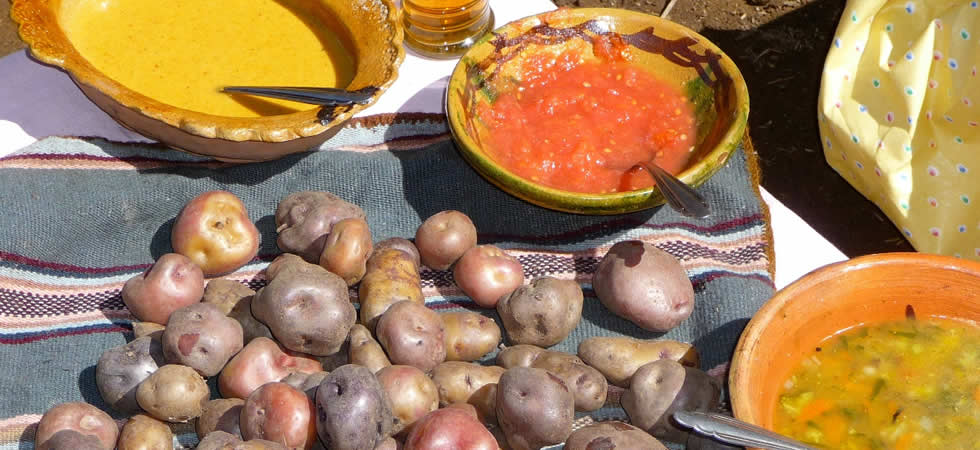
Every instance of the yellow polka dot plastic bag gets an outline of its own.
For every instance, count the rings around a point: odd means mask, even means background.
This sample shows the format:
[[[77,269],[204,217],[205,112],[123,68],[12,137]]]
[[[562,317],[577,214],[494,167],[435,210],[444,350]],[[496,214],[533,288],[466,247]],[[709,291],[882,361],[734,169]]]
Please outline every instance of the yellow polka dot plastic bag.
[[[846,180],[885,212],[918,251],[980,260],[980,145],[980,80],[977,76],[980,52],[980,5],[977,0],[848,0],[826,61],[820,91],[818,118],[826,161]]]

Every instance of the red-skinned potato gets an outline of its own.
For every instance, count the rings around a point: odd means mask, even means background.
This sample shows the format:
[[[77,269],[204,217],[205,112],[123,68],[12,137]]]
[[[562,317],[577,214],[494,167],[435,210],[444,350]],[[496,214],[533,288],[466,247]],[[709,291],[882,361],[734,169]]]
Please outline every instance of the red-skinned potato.
[[[466,449],[473,450],[492,450],[499,449],[496,440],[491,432],[478,420],[462,409],[454,408],[443,408],[431,412],[419,420],[412,429],[405,441],[404,450]]]
[[[218,379],[218,389],[224,397],[245,399],[256,389],[265,383],[279,381],[294,372],[313,373],[322,371],[322,365],[315,359],[289,355],[272,339],[260,337],[253,340],[231,359],[221,372]]]
[[[445,360],[446,355],[444,326],[438,313],[423,305],[407,300],[393,304],[378,321],[376,332],[380,344],[386,351],[391,362],[395,364],[415,366],[426,373]]]
[[[375,375],[387,394],[392,406],[392,410],[395,420],[392,432],[396,434],[409,429],[419,419],[439,407],[439,396],[436,385],[426,374],[416,367],[400,365],[393,365],[381,369]]]
[[[210,277],[231,272],[243,266],[256,256],[259,245],[259,232],[249,217],[244,203],[233,193],[226,191],[211,191],[203,193],[192,199],[186,204],[178,215],[171,231],[171,243],[175,252],[187,256],[202,269],[204,275]]]
[[[215,431],[221,431],[229,433],[241,438],[240,421],[241,411],[244,405],[244,400],[239,398],[223,398],[208,401],[204,406],[201,416],[196,420],[195,429],[199,440],[211,433]]]
[[[84,435],[96,436],[105,449],[114,449],[118,436],[119,430],[116,424],[109,415],[92,405],[80,402],[68,402],[56,405],[47,411],[40,420],[35,431],[35,446],[41,447],[58,432],[64,430],[70,430]],[[63,439],[71,436],[62,435]]]
[[[168,363],[185,365],[194,369],[203,376],[208,377],[217,375],[232,356],[239,352],[243,346],[243,331],[241,325],[235,320],[224,315],[218,307],[210,303],[197,303],[180,309],[173,313],[162,336],[163,351]]]
[[[366,218],[361,208],[340,198],[332,193],[320,191],[306,191],[291,194],[281,200],[277,207],[275,215],[278,237],[277,244],[283,252],[296,254],[311,263],[318,263],[326,239],[335,223],[347,218]]]
[[[445,345],[447,353],[446,361],[476,361],[496,349],[501,340],[501,329],[492,318],[470,311],[441,313],[445,331]]]
[[[184,255],[169,253],[162,256],[149,268],[141,274],[129,279],[124,285],[121,294],[127,308],[139,320],[165,325],[171,313],[179,308],[201,301],[204,290],[204,276],[200,267]]]
[[[524,283],[524,275],[522,265],[517,259],[496,246],[490,245],[481,245],[468,249],[456,263],[453,269],[454,280],[458,287],[478,305],[485,308],[494,308],[501,297],[509,294]]]
[[[357,284],[366,273],[366,262],[373,250],[371,233],[367,222],[361,218],[348,218],[335,223],[327,237],[319,259],[319,265],[341,277],[350,286]]]
[[[415,244],[418,249],[422,264],[436,270],[445,270],[452,266],[465,252],[477,244],[477,232],[475,226],[467,215],[459,211],[447,210],[435,214],[424,221],[417,230],[415,237]]]
[[[242,435],[245,440],[259,439],[282,443],[289,449],[311,449],[317,439],[313,402],[305,393],[285,383],[274,382],[262,385],[248,397],[241,412],[240,423]]]
[[[140,414],[130,418],[124,426],[119,436],[117,446],[117,450],[173,450],[173,433],[169,425],[145,415]]]

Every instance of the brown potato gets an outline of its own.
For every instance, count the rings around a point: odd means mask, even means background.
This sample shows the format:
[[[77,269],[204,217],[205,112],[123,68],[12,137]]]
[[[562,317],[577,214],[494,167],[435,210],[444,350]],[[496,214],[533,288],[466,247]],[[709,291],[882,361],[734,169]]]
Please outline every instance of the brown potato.
[[[493,319],[471,311],[451,312],[440,314],[445,330],[446,361],[476,361],[496,349],[501,340],[501,332],[500,328]]]
[[[44,413],[37,426],[35,433],[35,446],[41,447],[58,432],[65,430],[74,431],[84,436],[95,436],[104,449],[114,449],[119,433],[117,425],[109,415],[92,405],[80,402],[68,402],[56,405]],[[49,448],[67,448],[62,446],[73,442],[88,443],[86,447],[92,445],[89,440],[75,436],[70,433],[66,433],[59,436],[58,440],[49,444]]]
[[[561,379],[545,370],[532,368],[517,367],[507,370],[501,377],[497,387],[496,410],[497,420],[506,437],[507,442],[516,450],[538,449],[545,446],[561,443],[571,434],[574,417],[574,396]]]
[[[271,280],[282,274],[294,272],[313,273],[321,274],[328,271],[315,263],[311,263],[306,261],[301,257],[297,255],[289,253],[283,253],[276,257],[265,269],[266,279]]]
[[[200,267],[184,255],[169,253],[162,256],[148,269],[141,274],[128,279],[122,288],[121,295],[128,310],[140,321],[152,322],[165,325],[171,313],[180,308],[200,301],[204,291],[204,276]]]
[[[96,436],[83,434],[71,429],[64,429],[55,433],[42,444],[35,447],[38,450],[112,450],[104,445]]]
[[[423,305],[405,300],[392,305],[378,321],[376,331],[379,343],[385,349],[390,361],[394,364],[415,366],[426,373],[445,360],[446,355],[444,327],[439,314]]]
[[[118,439],[117,450],[172,450],[174,434],[169,426],[162,422],[145,415],[140,414],[132,417],[126,422]]]
[[[239,197],[229,191],[209,191],[196,196],[185,205],[178,215],[171,230],[171,243],[175,252],[186,256],[201,268],[205,276],[210,277],[231,272],[243,266],[256,256],[258,250],[260,236],[256,227],[249,217],[245,205]]]
[[[219,278],[210,280],[207,284],[204,291],[202,302],[213,304],[219,308],[224,315],[229,315],[239,302],[254,295],[255,291],[243,284],[235,280]]]
[[[394,424],[390,401],[378,380],[367,368],[351,364],[343,366],[330,373],[317,390],[316,401],[317,432],[324,447],[334,450],[363,449],[372,449],[389,437]]]
[[[437,366],[432,372],[431,376],[438,389],[440,403],[442,407],[458,403],[467,403],[473,405],[479,414],[481,422],[488,423],[496,423],[496,398],[497,382],[505,371],[502,367],[494,366],[485,366],[468,362],[451,362],[447,361]]]
[[[687,440],[689,432],[685,429],[677,427],[671,418],[675,411],[692,411],[707,412],[717,407],[720,398],[721,386],[717,380],[699,369],[687,367],[668,359],[663,359],[643,365],[633,376],[629,387],[621,398],[621,405],[630,418],[630,422],[657,438],[683,444]]]
[[[160,342],[148,336],[144,336],[128,343],[105,351],[100,357],[95,370],[96,385],[104,401],[115,410],[130,414],[142,411],[136,399],[136,394],[139,384],[166,362],[165,361]]]
[[[478,420],[462,409],[452,408],[444,408],[430,412],[419,420],[405,439],[405,450],[463,449],[472,450],[494,450],[498,448],[496,440],[491,432]]]
[[[383,250],[390,248],[392,248],[403,251],[410,256],[417,270],[419,269],[421,265],[419,251],[413,242],[407,239],[396,237],[386,239],[374,245],[374,253],[379,253]]]
[[[199,439],[202,439],[209,434],[215,431],[223,431],[241,438],[240,421],[240,415],[244,404],[244,400],[239,398],[223,398],[208,401],[204,406],[202,413],[195,423],[195,430]]]
[[[242,326],[243,332],[243,341],[246,344],[258,337],[264,337],[270,339],[275,339],[267,326],[254,317],[252,313],[251,306],[254,295],[240,300],[227,316],[235,320]]]
[[[623,388],[629,387],[630,379],[638,368],[650,362],[662,359],[667,359],[677,361],[683,365],[697,367],[700,362],[696,348],[689,344],[670,340],[642,340],[626,337],[591,337],[580,342],[577,354],[586,364],[596,369],[603,374],[610,383]]]
[[[366,273],[366,261],[373,251],[373,247],[370,229],[366,221],[361,218],[347,218],[336,223],[331,229],[319,258],[319,265],[338,275],[350,286],[357,284]]]
[[[177,310],[172,314],[162,337],[163,352],[168,363],[187,365],[206,377],[217,375],[232,356],[239,352],[243,346],[243,330],[238,322],[224,315],[218,307],[210,303],[197,303]]]
[[[271,441],[256,439],[244,442],[238,437],[222,431],[214,431],[201,440],[195,450],[287,450],[284,445]]]
[[[419,304],[424,304],[424,298],[421,288],[421,281],[417,265],[409,254],[396,248],[387,248],[373,253],[367,264],[367,271],[359,286],[358,297],[360,305],[360,322],[370,330],[374,331],[378,320],[390,306],[400,301],[409,301]]]
[[[294,372],[282,379],[281,381],[297,389],[306,393],[311,400],[315,400],[315,394],[316,390],[329,373],[329,372],[323,371],[310,373]]]
[[[563,280],[546,276],[534,279],[527,285],[521,286],[509,294],[502,297],[496,305],[497,310],[507,334],[509,341],[515,344],[529,344],[544,347],[549,347],[563,341],[578,325],[581,319],[584,298],[582,290],[575,280]]]
[[[296,351],[319,356],[329,355],[337,352],[347,339],[349,331],[356,319],[356,311],[349,298],[347,285],[339,276],[326,272],[321,274],[311,273],[290,272],[279,274],[256,293],[251,305],[252,315],[267,326],[283,347]]]
[[[391,364],[381,345],[373,338],[370,331],[363,324],[356,324],[351,328],[349,340],[349,363],[366,367],[374,373],[378,372],[382,368],[390,366]]]
[[[638,241],[624,241],[615,244],[601,260],[593,277],[593,289],[604,306],[615,314],[630,321],[644,329],[659,332],[669,331],[685,320],[693,311],[695,299],[692,283],[676,258],[652,245]]]
[[[537,346],[526,344],[521,344],[504,348],[496,355],[496,364],[504,368],[509,369],[515,367],[531,367],[534,361],[543,353],[547,350]]]
[[[291,449],[311,449],[317,438],[313,402],[305,393],[285,383],[275,382],[262,385],[249,396],[241,410],[240,423],[242,435],[245,440],[261,439],[280,443]]]
[[[576,411],[593,411],[602,407],[606,400],[608,386],[607,381],[599,371],[583,363],[579,358],[574,355],[553,351],[546,351],[533,361],[532,367],[546,370],[561,378],[574,395]]]
[[[320,361],[306,357],[293,356],[285,353],[279,345],[271,339],[259,337],[253,340],[231,359],[221,372],[218,379],[218,389],[224,397],[245,399],[256,389],[263,384],[281,380],[293,372],[312,373],[323,371]]]
[[[384,389],[391,404],[394,419],[393,434],[398,434],[411,428],[414,423],[431,411],[438,409],[439,405],[439,394],[435,383],[423,372],[416,367],[400,365],[393,365],[381,369],[375,374],[379,382]]]
[[[468,249],[453,267],[454,280],[458,287],[478,305],[484,308],[494,308],[501,297],[509,294],[522,285],[524,281],[523,268],[519,260],[498,247],[491,245],[481,245]]]
[[[361,208],[340,198],[332,193],[319,191],[306,191],[291,194],[281,200],[275,212],[275,220],[278,236],[277,244],[282,251],[298,255],[308,262],[316,264],[324,247],[324,243],[334,224],[346,218],[366,218]]]
[[[447,270],[468,250],[477,245],[477,230],[470,218],[462,212],[453,210],[447,210],[435,214],[426,219],[417,229],[415,237],[415,244],[418,249],[422,264],[436,270]]]
[[[609,421],[592,424],[579,429],[571,433],[565,443],[565,450],[593,450],[602,448],[613,449],[621,448],[626,449],[667,450],[667,447],[644,431],[628,424],[616,421]]]
[[[210,397],[210,391],[204,379],[193,369],[186,366],[170,364],[161,367],[140,384],[137,393],[137,400],[140,406],[151,416],[157,419],[169,422],[186,422],[201,415],[204,405]]]
[[[159,341],[165,328],[163,325],[152,322],[133,322],[134,340],[145,336],[149,336]]]

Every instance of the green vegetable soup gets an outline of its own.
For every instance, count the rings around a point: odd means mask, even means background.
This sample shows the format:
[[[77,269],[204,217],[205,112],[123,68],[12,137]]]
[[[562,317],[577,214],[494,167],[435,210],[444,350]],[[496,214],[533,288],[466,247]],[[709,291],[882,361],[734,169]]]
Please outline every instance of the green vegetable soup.
[[[908,320],[852,329],[827,339],[808,357],[784,384],[774,418],[775,430],[821,448],[848,449],[980,449],[980,328],[963,322],[930,318],[922,320]]]

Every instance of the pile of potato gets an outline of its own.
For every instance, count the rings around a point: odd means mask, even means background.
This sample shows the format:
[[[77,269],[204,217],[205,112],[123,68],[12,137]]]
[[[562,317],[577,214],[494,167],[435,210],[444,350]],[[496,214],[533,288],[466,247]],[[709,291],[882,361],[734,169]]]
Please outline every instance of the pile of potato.
[[[422,222],[413,240],[394,238],[375,243],[361,208],[327,192],[299,192],[282,199],[275,213],[279,247],[284,253],[265,268],[267,284],[256,292],[236,281],[220,278],[255,258],[260,237],[241,200],[227,191],[206,192],[188,202],[175,220],[171,238],[174,253],[163,255],[145,272],[125,282],[121,295],[135,318],[133,342],[105,351],[96,366],[96,384],[107,405],[131,417],[120,430],[106,413],[87,403],[62,403],[45,412],[36,431],[38,449],[170,449],[174,438],[168,423],[194,422],[202,450],[233,448],[418,449],[534,449],[565,442],[568,449],[623,448],[665,448],[656,438],[684,443],[690,437],[669,419],[673,410],[711,410],[719,403],[720,383],[698,369],[698,352],[689,344],[667,340],[645,341],[622,337],[592,337],[581,342],[577,355],[547,350],[567,338],[581,320],[584,294],[578,282],[545,276],[526,282],[520,261],[493,245],[477,245],[477,231],[471,219],[459,211],[443,211]],[[647,243],[628,241],[615,244],[600,263],[592,284],[600,300],[612,312],[650,330],[667,331],[689,317],[695,300],[691,284],[677,260]],[[422,266],[452,272],[456,285],[480,307],[495,310],[501,321],[473,311],[439,313],[425,306],[419,273]],[[593,411],[618,399],[633,423],[605,422],[571,432],[576,411]],[[477,363],[498,349],[495,366]],[[205,378],[217,377],[217,393],[211,392]],[[356,309],[349,290],[357,288]]]

